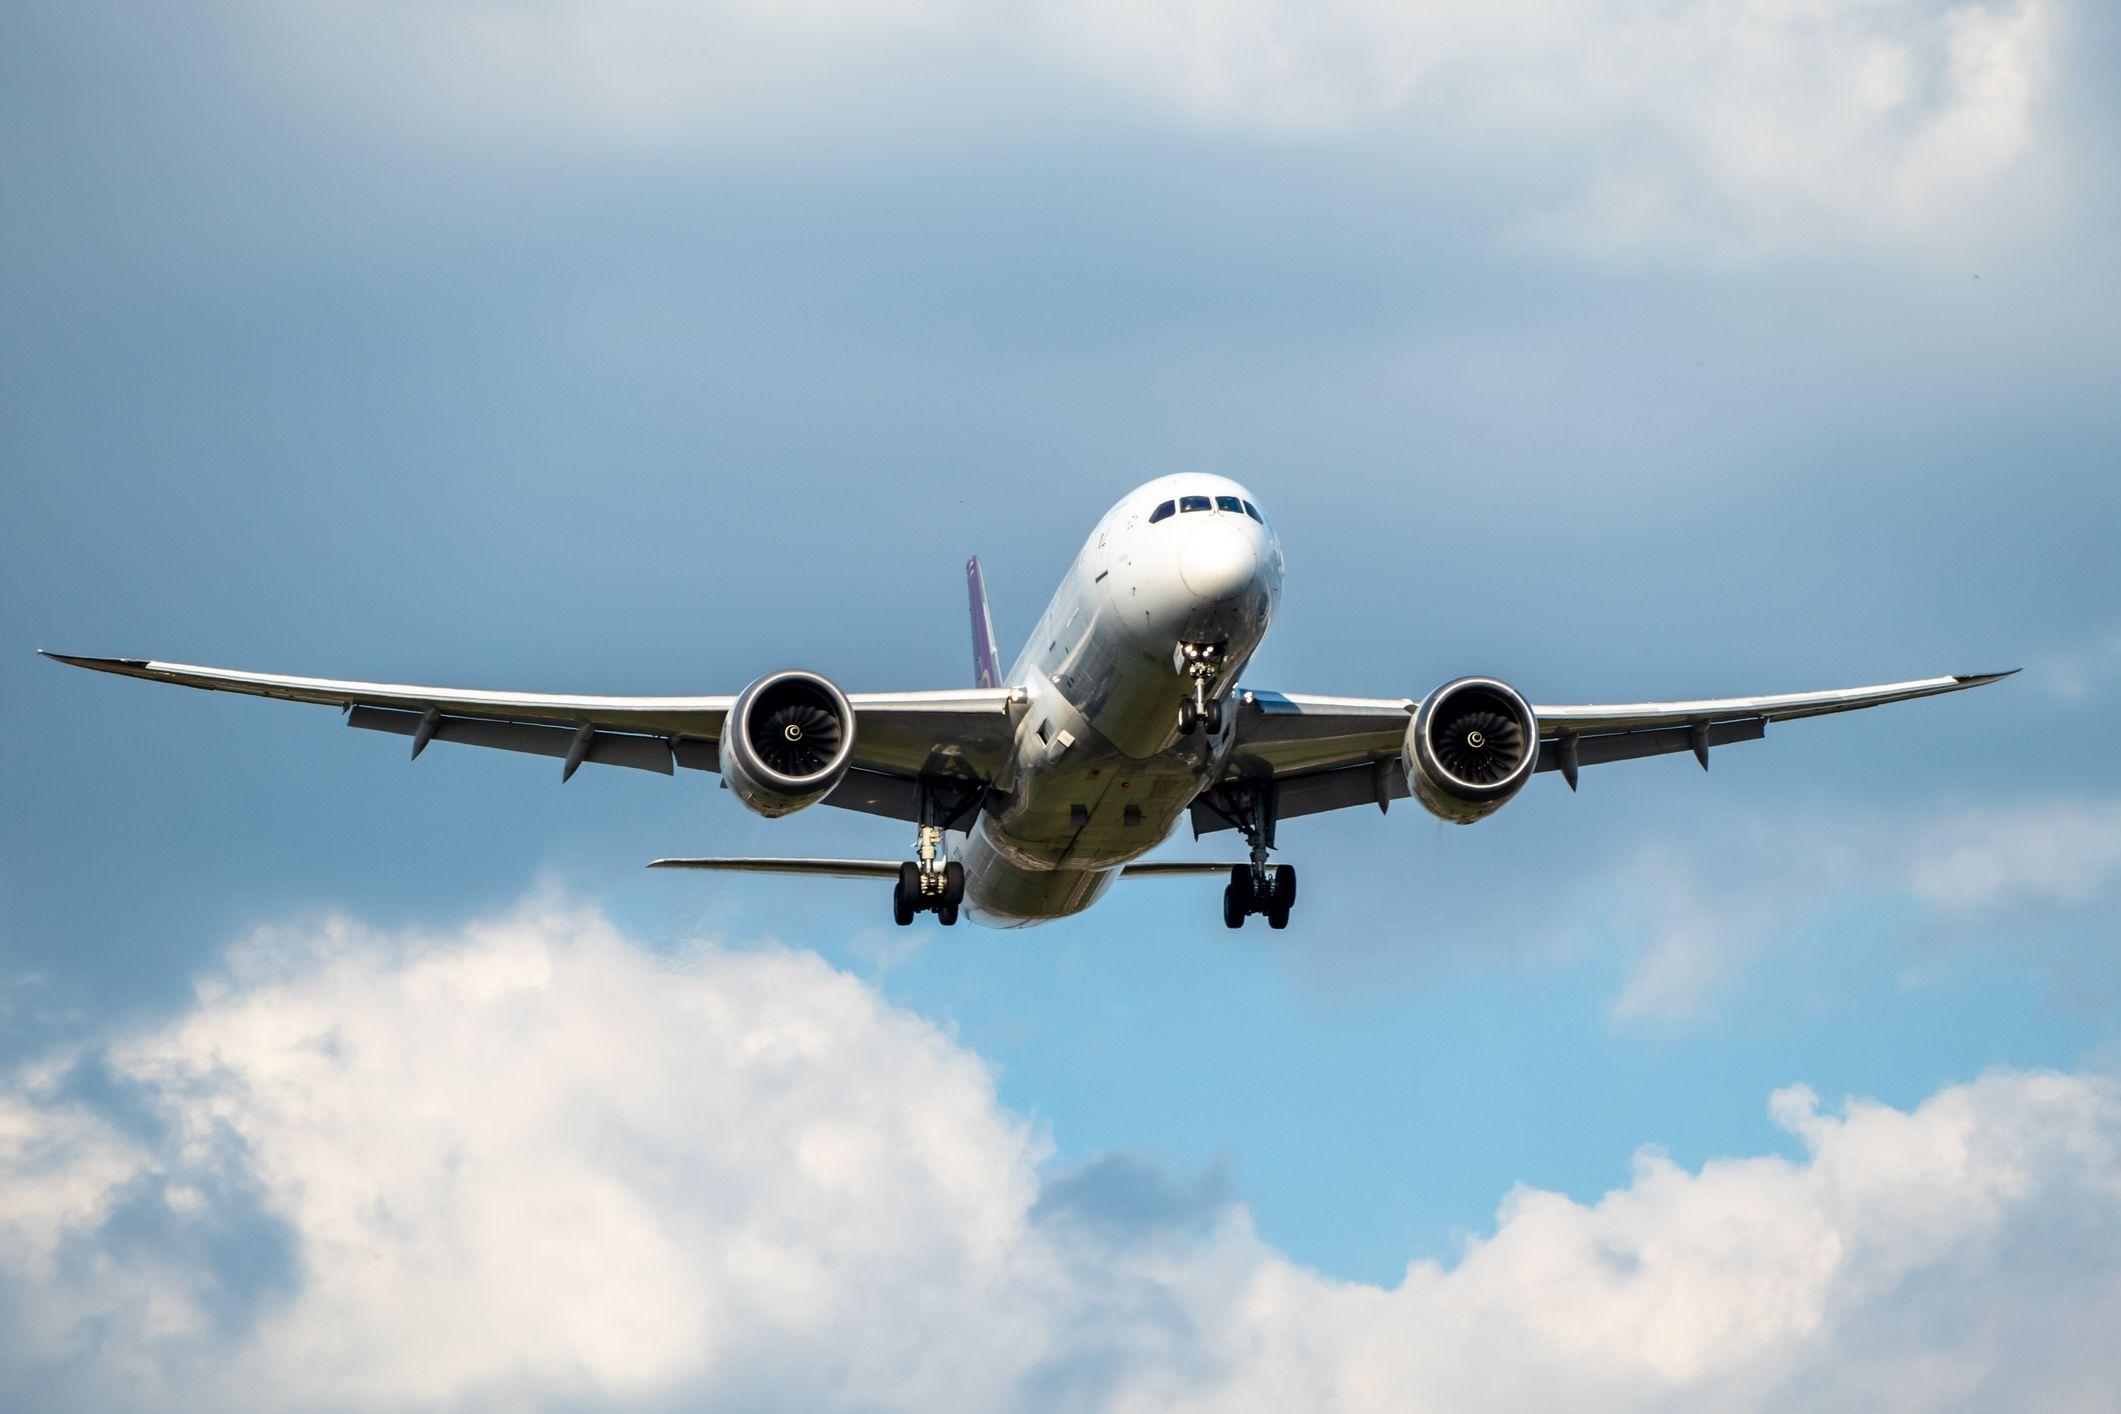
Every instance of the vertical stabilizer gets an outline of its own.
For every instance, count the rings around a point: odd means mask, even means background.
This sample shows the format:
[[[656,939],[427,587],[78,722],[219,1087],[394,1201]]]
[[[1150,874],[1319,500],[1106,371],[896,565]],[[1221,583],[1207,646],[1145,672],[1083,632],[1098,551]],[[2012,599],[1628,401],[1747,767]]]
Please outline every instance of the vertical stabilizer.
[[[966,564],[974,664],[975,687],[994,688],[1001,686],[1001,674],[990,611],[979,560],[975,555]]]

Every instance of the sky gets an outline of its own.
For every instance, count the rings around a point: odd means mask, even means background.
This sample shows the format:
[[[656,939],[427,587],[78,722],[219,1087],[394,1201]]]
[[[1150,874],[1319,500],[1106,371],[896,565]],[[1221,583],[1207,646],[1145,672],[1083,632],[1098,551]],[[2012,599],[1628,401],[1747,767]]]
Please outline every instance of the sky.
[[[1790,1408],[2100,1408],[2121,1313],[2121,762],[2107,749],[2121,696],[2121,104],[2110,81],[2121,13],[2089,0],[1077,2],[267,1],[15,0],[0,24],[0,693],[14,711],[0,815],[0,1380],[44,1408]],[[1305,883],[1292,927],[1226,932],[1212,884],[1139,883],[1076,919],[1020,933],[894,926],[877,888],[650,874],[646,860],[680,853],[896,854],[904,826],[820,809],[765,822],[699,777],[584,770],[352,733],[330,712],[70,673],[34,649],[518,691],[717,693],[793,665],[862,691],[969,685],[960,563],[981,555],[1008,659],[1101,511],[1141,480],[1189,468],[1241,479],[1278,524],[1289,581],[1250,686],[1398,697],[1485,672],[1549,703],[1790,691],[2022,667],[1983,691],[1783,728],[1722,752],[1589,768],[1575,796],[1550,775],[1472,830],[1401,808],[1296,820],[1280,836]]]

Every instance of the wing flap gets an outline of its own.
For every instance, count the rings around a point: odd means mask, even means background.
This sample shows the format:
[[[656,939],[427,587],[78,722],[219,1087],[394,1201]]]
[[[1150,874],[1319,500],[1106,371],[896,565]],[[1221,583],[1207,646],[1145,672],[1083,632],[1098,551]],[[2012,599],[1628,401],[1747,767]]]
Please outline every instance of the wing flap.
[[[1691,751],[1697,746],[1694,726],[1675,726],[1576,737],[1575,742],[1577,765],[1589,765]],[[1767,720],[1756,717],[1706,724],[1699,744],[1703,749],[1764,738]],[[1536,771],[1563,769],[1563,745],[1558,738],[1542,740]]]
[[[546,756],[569,760],[580,731],[566,728],[451,716],[438,716],[428,739]],[[623,766],[670,775],[674,773],[672,745],[665,738],[600,731],[592,733],[581,759],[594,764]],[[424,713],[355,705],[348,714],[348,726],[417,737],[426,718]]]
[[[675,767],[718,772],[720,736],[734,696],[578,696],[474,690],[258,673],[141,659],[88,657],[47,652],[43,655],[71,666],[181,686],[342,708],[354,727],[412,736],[416,755],[433,739],[558,758],[565,762],[564,778],[583,762],[624,766],[669,775]],[[824,803],[910,821],[918,812],[914,780],[925,775],[982,784],[996,777],[1013,743],[1020,694],[1005,688],[848,694],[857,719],[853,772]]]

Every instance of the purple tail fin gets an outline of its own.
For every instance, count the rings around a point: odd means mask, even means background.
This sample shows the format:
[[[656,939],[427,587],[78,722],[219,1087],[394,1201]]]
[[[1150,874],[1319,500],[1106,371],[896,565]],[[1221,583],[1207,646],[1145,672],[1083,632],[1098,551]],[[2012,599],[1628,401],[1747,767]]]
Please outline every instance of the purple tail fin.
[[[1001,673],[984,582],[979,560],[976,556],[968,560],[966,567],[970,607],[975,686],[982,688],[995,688],[1001,686]]]

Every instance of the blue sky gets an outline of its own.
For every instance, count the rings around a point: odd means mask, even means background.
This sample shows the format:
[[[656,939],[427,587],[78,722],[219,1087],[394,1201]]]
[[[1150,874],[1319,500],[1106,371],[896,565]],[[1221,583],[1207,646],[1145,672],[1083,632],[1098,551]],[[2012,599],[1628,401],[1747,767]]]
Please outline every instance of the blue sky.
[[[1079,6],[307,6],[28,2],[0,17],[0,290],[0,644],[15,737],[0,822],[0,1052],[30,1113],[96,1104],[81,1067],[125,1065],[246,995],[232,951],[263,935],[300,957],[343,921],[387,955],[471,946],[496,919],[589,919],[673,969],[707,944],[769,968],[784,945],[851,975],[861,1002],[928,1022],[1029,1148],[995,1159],[1052,1202],[1243,1214],[1263,1252],[1312,1278],[1394,1288],[1413,1259],[1456,1263],[1519,1183],[1587,1205],[1635,1183],[1643,1145],[1680,1164],[1814,1152],[1767,1098],[1792,1084],[1914,1112],[1940,1094],[2030,1109],[2011,1079],[2051,1069],[2106,1095],[2121,1018],[2121,766],[2107,750],[2121,686],[2121,324],[2113,14],[2065,0],[1817,5],[1804,23],[1715,2],[1648,17],[1601,0],[1515,7]],[[1295,927],[1227,934],[1208,886],[1137,885],[1078,920],[1020,934],[893,928],[876,890],[648,875],[647,859],[683,851],[891,854],[900,827],[855,816],[754,820],[704,778],[669,780],[440,749],[418,762],[323,711],[92,679],[34,659],[35,647],[327,675],[557,691],[725,692],[774,667],[813,666],[853,690],[969,682],[958,564],[983,556],[1000,636],[1014,646],[1100,511],[1135,482],[1189,467],[1239,477],[1275,515],[1290,561],[1282,615],[1247,680],[1283,690],[1408,695],[1477,671],[1557,702],[1795,690],[2023,665],[2004,687],[1775,731],[1698,769],[1686,757],[1595,769],[1574,798],[1550,777],[1478,829],[1446,829],[1409,807],[1296,822],[1281,837],[1306,882]],[[54,1331],[7,1344],[6,1362],[79,1403],[106,1371]],[[232,1247],[314,1257],[311,1233],[262,1169],[245,1181],[269,1223]],[[301,1277],[199,1297],[239,1338]],[[501,1357],[485,1374],[393,1388],[457,1399],[525,1374]],[[310,1006],[336,1006],[327,967],[291,983]],[[10,1306],[38,1299],[27,1258],[7,1266]],[[529,929],[567,959],[573,922]]]

